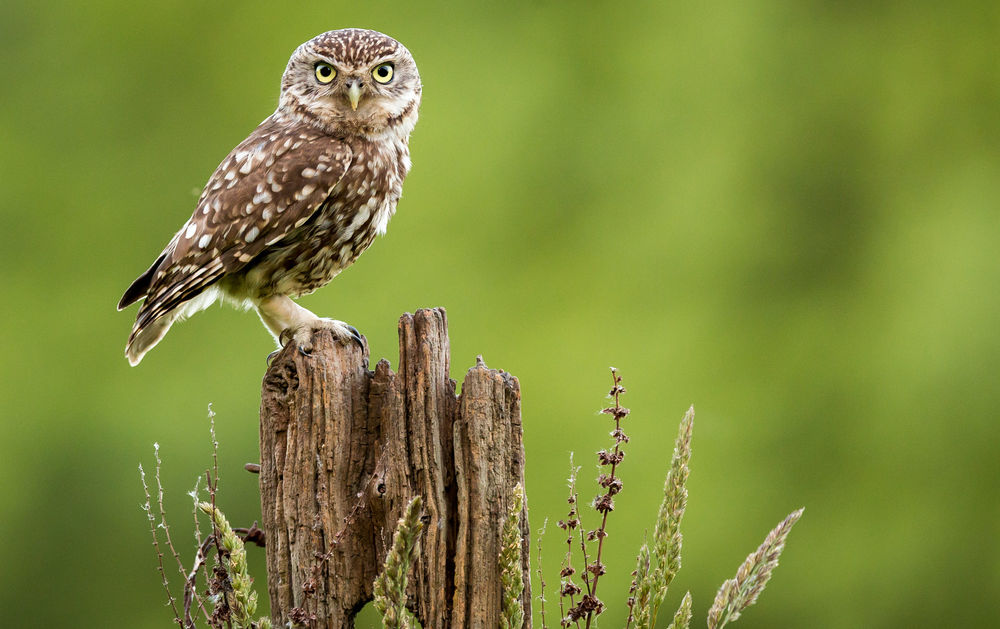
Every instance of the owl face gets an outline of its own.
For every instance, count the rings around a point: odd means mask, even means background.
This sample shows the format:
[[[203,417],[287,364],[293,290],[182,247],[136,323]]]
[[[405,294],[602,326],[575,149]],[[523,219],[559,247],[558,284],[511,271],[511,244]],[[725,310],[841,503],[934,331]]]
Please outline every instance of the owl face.
[[[415,123],[421,90],[419,73],[410,52],[399,42],[384,34],[365,29],[343,29],[324,33],[299,46],[291,57],[283,76],[279,112],[298,116],[336,135],[380,136],[389,133],[408,135]]]

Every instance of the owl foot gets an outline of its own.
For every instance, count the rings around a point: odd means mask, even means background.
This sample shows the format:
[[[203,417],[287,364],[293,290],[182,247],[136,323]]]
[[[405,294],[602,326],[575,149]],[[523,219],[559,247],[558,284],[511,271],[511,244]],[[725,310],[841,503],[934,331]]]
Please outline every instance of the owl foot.
[[[351,339],[358,344],[359,348],[363,350],[365,349],[365,345],[363,337],[359,331],[353,326],[348,324],[347,327],[351,335]]]
[[[281,335],[281,340],[283,345],[293,341],[301,354],[305,356],[311,356],[314,347],[313,340],[314,333],[319,330],[329,330],[335,339],[343,343],[356,342],[360,348],[364,349],[364,341],[359,331],[355,327],[341,321],[325,318],[317,318],[296,329],[289,328],[284,330]]]

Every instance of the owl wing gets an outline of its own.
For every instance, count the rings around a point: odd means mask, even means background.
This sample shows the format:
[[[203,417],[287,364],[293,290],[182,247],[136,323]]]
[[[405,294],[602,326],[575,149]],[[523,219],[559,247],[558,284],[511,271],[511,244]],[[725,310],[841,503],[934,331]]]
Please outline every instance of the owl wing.
[[[352,154],[348,145],[309,126],[280,124],[270,117],[231,152],[211,177],[192,216],[171,241],[154,264],[126,292],[119,304],[120,309],[145,296],[130,338],[130,343],[145,327],[199,294],[225,275],[239,270],[264,250],[307,221],[329,196],[350,165]]]

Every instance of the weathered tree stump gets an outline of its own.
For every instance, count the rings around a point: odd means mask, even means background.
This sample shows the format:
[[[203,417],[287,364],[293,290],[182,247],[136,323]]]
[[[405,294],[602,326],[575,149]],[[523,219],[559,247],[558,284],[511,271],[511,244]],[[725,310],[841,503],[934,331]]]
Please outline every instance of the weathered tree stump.
[[[261,407],[261,499],[272,621],[282,627],[290,619],[312,619],[307,626],[334,629],[354,627],[353,617],[372,597],[372,583],[380,572],[398,520],[411,497],[421,495],[425,506],[420,558],[409,576],[409,606],[424,628],[497,627],[502,607],[498,557],[502,526],[514,486],[525,481],[518,379],[505,372],[488,369],[480,358],[467,374],[459,397],[449,374],[449,344],[445,311],[439,308],[403,315],[399,321],[400,365],[396,374],[384,358],[369,372],[367,348],[336,343],[328,333],[317,334],[315,352],[309,357],[288,346],[277,355],[264,377]],[[525,627],[530,627],[529,529],[526,504],[522,514]]]

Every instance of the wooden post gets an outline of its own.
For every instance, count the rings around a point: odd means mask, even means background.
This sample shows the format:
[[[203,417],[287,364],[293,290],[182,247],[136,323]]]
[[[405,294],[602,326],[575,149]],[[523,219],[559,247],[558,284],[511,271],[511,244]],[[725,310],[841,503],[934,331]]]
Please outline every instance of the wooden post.
[[[404,315],[399,320],[400,363],[396,374],[384,358],[370,372],[367,348],[336,343],[328,333],[317,334],[313,355],[307,356],[288,346],[275,357],[263,381],[260,430],[261,448],[260,488],[272,622],[281,627],[290,619],[310,627],[332,629],[353,628],[353,617],[372,597],[372,585],[383,564],[397,522],[409,500],[419,493],[425,506],[420,558],[409,574],[409,606],[425,629],[479,627],[493,629],[499,625],[501,598],[498,558],[502,526],[514,486],[525,481],[518,380],[509,373],[488,369],[481,359],[466,373],[461,396],[455,396],[455,382],[449,378],[449,346],[445,309],[437,308]],[[526,504],[522,514],[525,625],[530,629],[529,529]]]

